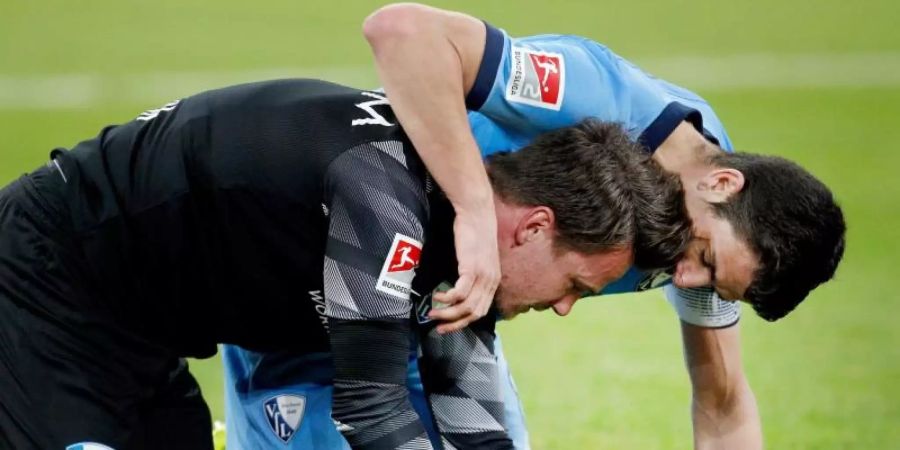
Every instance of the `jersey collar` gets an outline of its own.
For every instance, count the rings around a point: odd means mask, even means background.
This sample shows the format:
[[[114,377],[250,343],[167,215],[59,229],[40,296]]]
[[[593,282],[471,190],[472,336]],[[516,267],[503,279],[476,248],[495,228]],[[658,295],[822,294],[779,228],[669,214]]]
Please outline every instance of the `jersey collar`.
[[[647,148],[651,153],[656,151],[658,148],[668,137],[682,121],[686,121],[690,123],[709,141],[719,146],[719,140],[703,127],[703,122],[701,113],[697,110],[678,102],[673,102],[668,104],[652,123],[645,129],[638,138],[638,142]]]

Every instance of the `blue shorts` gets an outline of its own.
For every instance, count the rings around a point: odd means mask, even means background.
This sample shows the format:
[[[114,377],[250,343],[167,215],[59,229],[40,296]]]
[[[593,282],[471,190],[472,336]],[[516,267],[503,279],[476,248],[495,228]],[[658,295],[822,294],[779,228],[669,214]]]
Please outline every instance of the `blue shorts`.
[[[225,370],[225,382],[227,450],[284,449],[300,449],[351,450],[331,421],[331,408],[333,370],[330,354],[325,353],[299,356],[282,353],[259,354],[235,346],[225,345],[222,352]],[[521,405],[498,338],[494,344],[504,391],[506,426],[517,449],[530,449]],[[433,443],[439,441],[425,397],[414,355],[410,355],[407,383],[412,404],[421,418]]]

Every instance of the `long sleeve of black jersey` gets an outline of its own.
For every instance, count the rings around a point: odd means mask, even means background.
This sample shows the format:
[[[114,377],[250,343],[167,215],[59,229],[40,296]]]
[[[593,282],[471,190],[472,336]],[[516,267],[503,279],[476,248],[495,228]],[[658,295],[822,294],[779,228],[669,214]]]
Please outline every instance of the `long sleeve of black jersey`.
[[[452,287],[457,277],[458,264],[455,254],[453,235],[454,212],[451,205],[437,194],[431,196],[430,214],[431,220],[426,236],[429,243],[423,250],[420,271],[413,283],[418,340],[421,350],[419,369],[435,422],[445,447],[463,449],[502,449],[513,448],[513,444],[505,429],[503,393],[494,345],[496,315],[491,313],[460,331],[443,335],[437,333],[434,322],[428,319],[434,293]]]
[[[494,315],[488,315],[460,331],[443,335],[438,334],[435,327],[428,324],[419,328],[419,336],[422,352],[418,362],[423,382],[437,427],[444,441],[459,449],[513,449],[513,444],[504,426],[504,406],[498,366],[494,351]]]
[[[399,141],[367,143],[345,151],[330,164],[325,181],[325,207],[328,211],[329,228],[324,265],[324,292],[336,373],[334,388],[332,418],[353,449],[432,449],[425,430],[409,399],[406,378],[411,333],[409,320],[411,308],[410,289],[423,245],[423,223],[427,221],[428,207],[424,189],[424,173],[418,160],[413,161]]]

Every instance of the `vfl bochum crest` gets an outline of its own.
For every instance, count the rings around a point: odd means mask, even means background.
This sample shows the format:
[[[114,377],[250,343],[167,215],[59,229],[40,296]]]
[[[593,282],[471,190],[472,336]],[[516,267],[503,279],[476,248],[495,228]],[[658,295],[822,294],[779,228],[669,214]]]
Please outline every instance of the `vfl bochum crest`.
[[[66,450],[113,450],[112,448],[105,445],[93,442],[80,442],[82,443],[73,444],[66,447]]]
[[[302,420],[305,408],[306,398],[302,396],[294,395],[280,395],[272,398],[265,401],[263,406],[267,422],[272,430],[278,438],[287,444],[297,431]]]

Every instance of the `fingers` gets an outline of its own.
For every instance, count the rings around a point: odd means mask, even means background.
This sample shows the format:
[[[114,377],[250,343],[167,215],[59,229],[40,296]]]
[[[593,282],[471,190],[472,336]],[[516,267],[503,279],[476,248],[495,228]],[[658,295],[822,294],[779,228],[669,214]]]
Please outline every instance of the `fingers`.
[[[496,218],[492,207],[486,211],[475,213],[458,212],[454,222],[455,246],[458,262],[459,277],[453,288],[443,293],[435,294],[433,300],[448,305],[444,307],[433,307],[429,317],[442,323],[437,326],[438,333],[443,334],[459,330],[484,316],[488,313],[501,277],[496,229]]]
[[[462,302],[469,298],[475,284],[475,276],[468,274],[462,274],[452,288],[444,292],[437,293],[435,299],[440,302],[445,304],[452,305]]]
[[[471,275],[462,275],[452,290],[435,294],[432,300],[449,306],[441,308],[433,307],[429,315],[430,319],[444,322],[437,327],[438,333],[444,334],[460,330],[477,320],[485,316],[489,310],[497,282],[483,277],[478,279]]]
[[[458,280],[453,288],[445,292],[436,293],[432,300],[439,305],[434,305],[429,315],[432,320],[445,322],[437,327],[437,331],[441,334],[444,334],[462,329],[470,323],[477,319],[474,298],[468,298],[475,281],[474,277],[470,275],[463,275]],[[447,305],[441,308],[435,307],[442,304]]]

